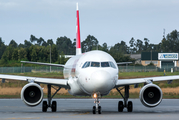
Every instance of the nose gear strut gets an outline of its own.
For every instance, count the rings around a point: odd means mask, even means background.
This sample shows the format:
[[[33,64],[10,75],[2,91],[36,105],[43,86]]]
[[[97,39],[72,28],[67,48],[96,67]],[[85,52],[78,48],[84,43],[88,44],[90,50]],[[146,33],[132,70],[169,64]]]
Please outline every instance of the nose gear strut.
[[[101,106],[99,106],[100,103],[99,98],[101,98],[101,96],[99,92],[98,93],[94,93],[93,96],[94,100],[95,98],[94,104],[95,102],[96,106],[93,106],[93,114],[96,114],[97,111],[99,115],[100,113],[101,115],[102,110],[101,112]]]

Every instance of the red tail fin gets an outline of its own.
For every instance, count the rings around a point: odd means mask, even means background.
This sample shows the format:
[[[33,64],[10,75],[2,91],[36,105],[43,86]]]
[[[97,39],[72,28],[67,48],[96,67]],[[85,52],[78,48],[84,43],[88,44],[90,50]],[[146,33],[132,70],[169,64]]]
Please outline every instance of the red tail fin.
[[[78,2],[77,5],[77,20],[76,33],[76,55],[78,55],[82,53],[81,50],[81,46],[80,33],[80,26],[79,19],[79,15]]]

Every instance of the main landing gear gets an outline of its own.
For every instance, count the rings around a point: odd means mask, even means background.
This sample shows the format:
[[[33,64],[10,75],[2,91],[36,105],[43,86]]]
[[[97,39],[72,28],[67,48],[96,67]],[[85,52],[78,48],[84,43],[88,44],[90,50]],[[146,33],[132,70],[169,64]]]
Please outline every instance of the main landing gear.
[[[123,112],[123,109],[126,108],[127,108],[128,112],[132,112],[133,110],[133,105],[132,101],[128,101],[129,95],[129,85],[128,85],[123,88],[119,90],[120,89],[116,88],[119,93],[120,93],[123,98],[124,102],[123,104],[123,101],[119,101],[118,104],[118,112]],[[124,97],[123,94],[121,92],[122,89],[125,89]]]
[[[57,89],[51,85],[47,85],[47,88],[48,88],[48,95],[47,96],[48,96],[48,104],[47,101],[43,101],[43,103],[42,103],[42,111],[45,112],[47,111],[48,107],[51,107],[52,112],[56,112],[57,109],[57,102],[56,101],[52,101],[52,99],[55,95],[62,88],[60,87]],[[57,91],[51,96],[51,87],[54,88]],[[52,101],[52,102],[51,101]]]
[[[100,101],[99,100],[100,96],[101,98],[100,93],[94,93],[93,98],[95,99],[94,104],[95,102],[96,106],[93,106],[93,112],[92,110],[93,114],[96,114],[97,111],[99,115],[100,114],[102,113],[101,106],[99,106]]]

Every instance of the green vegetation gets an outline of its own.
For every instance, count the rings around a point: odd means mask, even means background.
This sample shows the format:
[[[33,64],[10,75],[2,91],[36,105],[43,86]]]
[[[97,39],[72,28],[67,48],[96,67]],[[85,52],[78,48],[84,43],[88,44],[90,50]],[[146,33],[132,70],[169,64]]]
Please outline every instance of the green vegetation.
[[[53,63],[57,63],[64,64],[68,59],[64,58],[64,55],[75,55],[75,52],[76,40],[72,41],[68,38],[66,36],[57,38],[55,44],[52,39],[44,40],[42,37],[38,38],[31,34],[29,42],[28,40],[24,40],[24,44],[20,43],[19,45],[13,40],[10,41],[9,45],[5,45],[1,38],[0,39],[0,66],[4,67],[17,66],[21,66],[21,65],[20,61],[24,60],[28,61],[41,62],[45,62],[49,63],[50,61],[50,50],[51,52],[51,62]],[[165,37],[167,38],[164,37],[159,44],[152,44],[149,39],[145,38],[142,40],[133,38],[133,36],[129,42],[129,47],[123,40],[117,43],[113,46],[108,46],[106,42],[101,45],[99,45],[98,39],[91,35],[88,35],[86,39],[81,43],[82,45],[82,52],[87,52],[92,50],[96,50],[96,49],[104,51],[112,55],[116,62],[122,62],[135,61],[125,54],[135,54],[135,53],[139,54],[142,52],[150,52],[151,50],[154,52],[179,52],[178,44],[179,32],[176,30],[174,30]],[[30,66],[27,64],[25,64],[25,66]]]

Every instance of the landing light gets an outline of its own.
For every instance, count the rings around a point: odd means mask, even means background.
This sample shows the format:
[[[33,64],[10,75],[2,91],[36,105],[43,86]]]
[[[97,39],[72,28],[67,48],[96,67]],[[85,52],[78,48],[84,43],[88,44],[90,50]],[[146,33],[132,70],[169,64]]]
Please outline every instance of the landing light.
[[[94,92],[93,98],[97,98],[97,94],[95,93]]]

